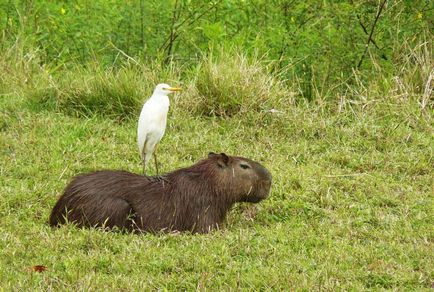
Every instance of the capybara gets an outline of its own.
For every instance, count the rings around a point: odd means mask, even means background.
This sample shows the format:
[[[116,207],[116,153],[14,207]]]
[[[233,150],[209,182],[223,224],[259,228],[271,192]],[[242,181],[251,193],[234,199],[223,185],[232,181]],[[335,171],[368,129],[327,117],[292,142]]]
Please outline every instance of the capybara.
[[[251,202],[256,203],[268,197],[270,190],[272,177],[268,170],[258,163],[243,157],[228,156],[224,153],[218,154],[210,152],[207,159],[203,159],[189,167],[176,170],[158,178],[143,176],[124,171],[111,171],[107,170],[79,175],[73,179],[65,189],[52,211],[49,221],[50,225],[55,226],[69,222],[74,223],[78,226],[93,227],[118,228],[122,230],[155,232],[164,231],[190,231],[194,233],[206,233],[220,225],[224,219],[227,212],[235,202]]]

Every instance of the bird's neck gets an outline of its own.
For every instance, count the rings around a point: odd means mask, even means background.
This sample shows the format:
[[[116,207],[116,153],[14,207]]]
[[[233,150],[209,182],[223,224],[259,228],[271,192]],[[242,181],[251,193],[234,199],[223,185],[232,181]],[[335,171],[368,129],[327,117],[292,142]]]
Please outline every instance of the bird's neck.
[[[168,106],[170,102],[169,103],[169,99],[168,96],[163,94],[160,94],[156,93],[158,94],[153,94],[151,98],[153,100],[159,103],[160,103],[164,104]]]

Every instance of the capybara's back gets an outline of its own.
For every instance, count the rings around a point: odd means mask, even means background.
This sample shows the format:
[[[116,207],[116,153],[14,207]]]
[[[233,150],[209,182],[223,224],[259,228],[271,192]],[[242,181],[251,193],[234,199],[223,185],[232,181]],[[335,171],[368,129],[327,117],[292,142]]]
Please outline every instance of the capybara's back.
[[[65,189],[63,194],[54,207],[50,216],[49,222],[51,226],[55,226],[69,222],[73,223],[79,226],[94,227],[107,227],[111,228],[116,227],[131,230],[134,220],[134,211],[130,205],[125,199],[127,188],[130,192],[136,183],[139,188],[148,178],[124,171],[98,171],[93,173],[80,175],[74,178]]]

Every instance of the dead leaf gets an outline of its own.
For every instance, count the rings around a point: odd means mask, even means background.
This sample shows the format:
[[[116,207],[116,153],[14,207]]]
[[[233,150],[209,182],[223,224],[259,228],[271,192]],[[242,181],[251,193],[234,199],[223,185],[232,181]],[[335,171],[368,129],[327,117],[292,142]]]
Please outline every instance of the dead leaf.
[[[36,265],[32,267],[32,271],[35,272],[41,273],[47,270],[47,267],[42,265]]]

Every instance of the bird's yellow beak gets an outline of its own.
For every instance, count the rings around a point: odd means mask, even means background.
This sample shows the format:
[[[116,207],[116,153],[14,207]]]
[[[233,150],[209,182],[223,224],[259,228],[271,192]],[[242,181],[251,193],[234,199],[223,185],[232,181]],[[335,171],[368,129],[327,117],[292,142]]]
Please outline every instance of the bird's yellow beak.
[[[167,89],[173,92],[177,92],[183,90],[181,88],[177,87],[171,87]]]

